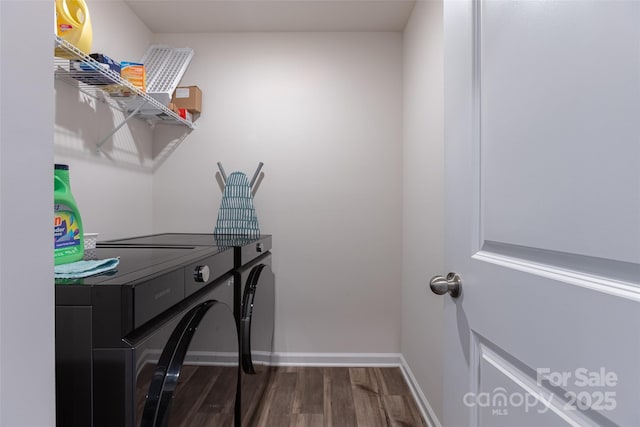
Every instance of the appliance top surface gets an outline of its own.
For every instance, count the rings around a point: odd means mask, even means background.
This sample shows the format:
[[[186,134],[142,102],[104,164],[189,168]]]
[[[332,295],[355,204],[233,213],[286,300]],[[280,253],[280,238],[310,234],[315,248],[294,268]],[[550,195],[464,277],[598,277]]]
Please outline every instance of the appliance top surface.
[[[98,259],[114,258],[119,257],[120,262],[115,271],[85,278],[77,279],[56,279],[56,285],[134,285],[140,281],[155,277],[203,258],[225,252],[226,248],[180,245],[168,246],[120,245],[112,244],[104,247],[99,244],[96,253]]]
[[[55,279],[56,285],[117,285],[122,286],[129,285],[133,286],[142,281],[156,277],[204,258],[232,250],[238,250],[254,242],[271,239],[269,235],[252,238],[234,235],[221,235],[194,233],[163,233],[152,235],[142,236],[99,242],[96,249],[97,259],[102,259],[119,257],[120,263],[115,271],[85,278],[75,279]],[[230,264],[229,271],[234,266]]]
[[[269,236],[265,235],[257,237],[251,237],[236,235],[221,235],[197,233],[163,233],[158,234],[128,238],[113,240],[99,243],[99,246],[111,245],[114,244],[123,245],[184,246],[213,246],[221,248],[241,247]]]

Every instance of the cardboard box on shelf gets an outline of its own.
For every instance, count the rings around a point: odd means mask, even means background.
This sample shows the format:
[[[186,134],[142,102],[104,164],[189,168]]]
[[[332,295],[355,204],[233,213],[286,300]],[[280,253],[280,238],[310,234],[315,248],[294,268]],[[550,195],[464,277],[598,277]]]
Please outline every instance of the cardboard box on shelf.
[[[202,93],[200,89],[196,86],[190,86],[186,87],[177,87],[174,93],[172,98],[171,103],[175,104],[178,108],[182,108],[186,109],[191,113],[201,113]]]
[[[172,111],[178,115],[180,115],[180,112],[178,107],[173,103],[169,103],[167,106],[168,109]]]

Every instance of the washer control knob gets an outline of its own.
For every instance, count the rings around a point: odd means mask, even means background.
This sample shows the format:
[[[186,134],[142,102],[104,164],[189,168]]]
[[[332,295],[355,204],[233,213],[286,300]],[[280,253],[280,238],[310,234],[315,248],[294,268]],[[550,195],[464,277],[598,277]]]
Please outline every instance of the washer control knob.
[[[194,275],[194,280],[197,282],[205,283],[209,281],[210,275],[210,270],[208,266],[206,265],[202,265],[204,266],[198,266],[195,268]]]
[[[261,243],[257,243],[256,246],[256,252],[260,253],[263,252],[263,244]]]

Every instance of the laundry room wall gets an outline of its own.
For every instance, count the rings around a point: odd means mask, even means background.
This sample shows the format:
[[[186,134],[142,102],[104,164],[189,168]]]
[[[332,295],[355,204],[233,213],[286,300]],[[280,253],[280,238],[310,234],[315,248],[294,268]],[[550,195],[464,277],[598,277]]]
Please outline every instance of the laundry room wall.
[[[428,282],[431,277],[444,273],[444,183],[443,100],[443,6],[441,1],[417,1],[404,33],[404,133],[403,156],[403,195],[402,308],[402,353],[431,407],[427,410],[434,426],[442,416],[442,380],[443,360],[441,343],[443,326],[442,322],[444,298],[431,293]]]
[[[195,56],[181,84],[199,86],[203,93],[203,109],[197,128],[155,172],[153,186],[154,232],[213,232],[222,191],[216,179],[216,162],[221,161],[227,173],[238,170],[251,176],[260,161],[264,162],[264,176],[254,199],[262,232],[273,234],[274,269],[277,279],[276,327],[275,348],[277,352],[332,353],[398,353],[400,349],[401,212],[402,100],[402,34],[395,32],[355,33],[267,33],[155,34],[153,40],[173,46],[194,48]]]
[[[111,129],[125,118],[125,114],[83,94],[75,88],[63,82],[55,81],[55,162],[70,164],[71,186],[82,216],[85,232],[100,232],[99,240],[152,233],[152,143],[153,134],[146,123],[133,119],[104,144],[99,154],[95,146]],[[93,34],[92,52],[103,53],[116,60],[139,61],[150,44],[151,33],[126,4],[120,1],[98,1],[87,1],[92,22]]]

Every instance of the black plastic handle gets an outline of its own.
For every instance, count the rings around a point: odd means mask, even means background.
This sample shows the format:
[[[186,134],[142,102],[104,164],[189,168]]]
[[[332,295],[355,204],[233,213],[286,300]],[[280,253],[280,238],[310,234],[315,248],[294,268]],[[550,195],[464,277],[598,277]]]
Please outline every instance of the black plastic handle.
[[[248,374],[255,374],[256,372],[253,363],[251,348],[251,329],[253,306],[256,294],[257,286],[262,272],[266,265],[260,263],[251,270],[248,278],[243,298],[243,306],[241,322],[242,343],[241,344],[242,351],[241,356],[241,362],[243,371]]]
[[[180,373],[188,348],[200,322],[210,308],[219,302],[215,300],[207,300],[188,311],[180,321],[172,333],[162,353],[154,371],[146,400],[141,423],[141,427],[166,427],[168,423],[171,404],[178,381]]]

